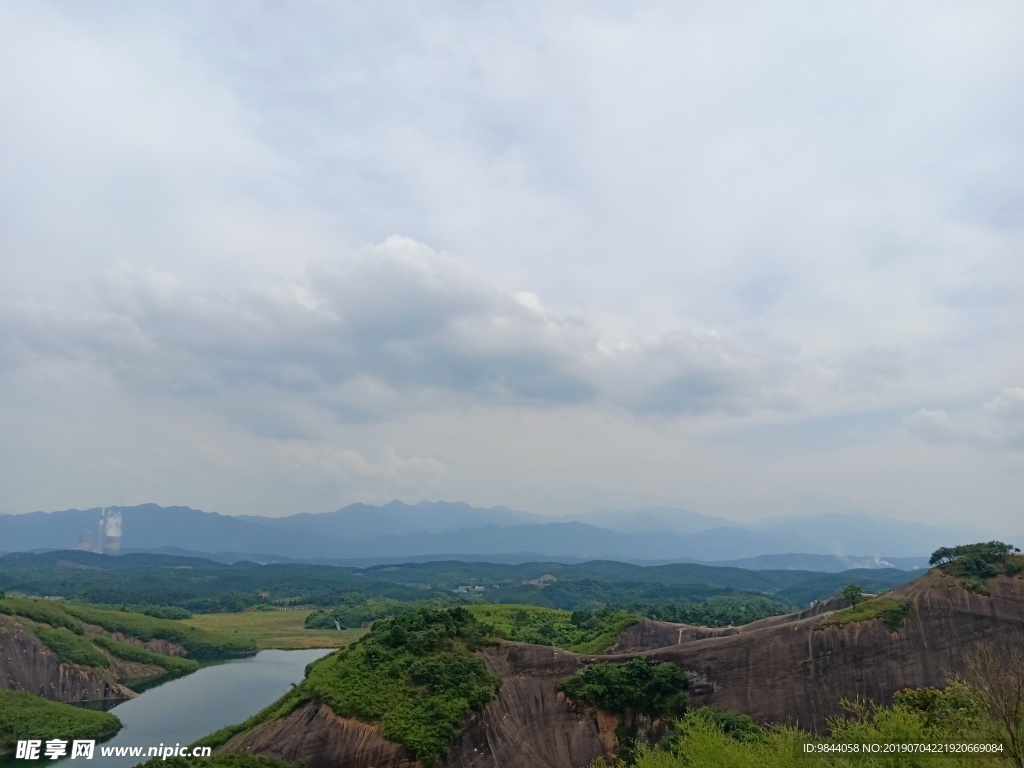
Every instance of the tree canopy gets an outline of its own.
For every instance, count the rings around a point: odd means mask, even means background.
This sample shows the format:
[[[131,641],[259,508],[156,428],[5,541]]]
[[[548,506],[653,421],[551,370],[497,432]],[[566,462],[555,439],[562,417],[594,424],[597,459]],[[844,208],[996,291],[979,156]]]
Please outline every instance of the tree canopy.
[[[843,596],[850,601],[852,607],[856,607],[858,601],[863,594],[864,590],[859,584],[852,583],[845,586],[842,591]]]

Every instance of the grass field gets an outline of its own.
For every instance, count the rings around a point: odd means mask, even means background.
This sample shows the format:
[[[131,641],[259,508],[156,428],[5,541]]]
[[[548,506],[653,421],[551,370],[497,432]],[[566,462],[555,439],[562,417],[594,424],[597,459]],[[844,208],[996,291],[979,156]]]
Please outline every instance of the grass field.
[[[342,647],[361,637],[367,630],[363,629],[331,630],[309,630],[304,625],[304,621],[309,612],[302,610],[277,610],[273,611],[249,611],[238,613],[199,614],[181,623],[201,629],[231,636],[239,636],[255,640],[259,649],[282,649],[287,650]]]

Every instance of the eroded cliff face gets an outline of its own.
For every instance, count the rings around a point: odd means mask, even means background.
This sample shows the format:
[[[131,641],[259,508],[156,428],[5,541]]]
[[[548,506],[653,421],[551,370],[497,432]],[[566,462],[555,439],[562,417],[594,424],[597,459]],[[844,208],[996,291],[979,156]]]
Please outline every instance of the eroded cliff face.
[[[859,697],[889,704],[893,693],[903,687],[940,686],[964,669],[964,655],[980,642],[1006,649],[1024,639],[1024,579],[1001,577],[989,581],[991,597],[964,591],[955,579],[935,570],[890,594],[908,600],[910,612],[896,633],[877,620],[813,629],[826,613],[845,606],[841,599],[821,603],[802,612],[725,630],[645,621],[627,631],[610,654],[588,657],[553,648],[512,643],[485,651],[481,657],[504,682],[497,698],[472,717],[440,765],[444,768],[580,768],[601,756],[617,752],[614,715],[580,711],[556,689],[558,682],[590,664],[604,661],[621,662],[638,655],[676,664],[706,680],[693,695],[694,701],[746,713],[759,722],[796,722],[806,729],[824,730],[828,718],[841,712],[840,699]],[[383,739],[378,727],[339,718],[326,708],[313,702],[284,719],[234,737],[224,751],[246,751],[306,762],[309,768],[411,768],[415,765],[398,745]]]
[[[873,620],[815,630],[820,614],[784,622],[750,625],[734,635],[696,640],[648,651],[650,658],[672,662],[706,677],[713,689],[697,701],[746,713],[759,722],[795,721],[806,729],[823,730],[828,718],[841,712],[840,699],[860,697],[888,704],[895,692],[903,687],[942,686],[951,677],[964,672],[966,654],[979,643],[991,643],[999,649],[1019,645],[1024,634],[1024,580],[1003,576],[989,581],[991,597],[962,590],[956,578],[934,571],[889,594],[908,600],[909,613],[897,631],[891,633],[881,621]]]
[[[0,686],[17,690],[24,690],[58,702],[74,702],[92,700],[133,698],[137,694],[115,681],[120,672],[124,677],[152,675],[155,668],[144,665],[116,665],[110,670],[98,670],[81,668],[63,663],[18,619],[0,613]]]
[[[579,712],[565,696],[556,691],[557,683],[598,658],[582,656],[554,648],[521,644],[510,644],[486,650],[481,656],[490,668],[504,680],[498,697],[472,716],[458,739],[438,765],[444,768],[561,768],[587,765],[595,759],[619,749],[614,732],[618,719],[607,714]],[[307,763],[307,768],[412,768],[421,764],[410,759],[401,746],[384,739],[378,726],[340,718],[322,704],[310,703],[283,719],[259,726],[250,733],[237,735],[223,747],[223,751],[244,751]]]
[[[307,768],[368,768],[418,768],[421,764],[410,759],[401,745],[384,739],[378,726],[338,717],[329,707],[320,703],[308,703],[287,717],[264,724],[250,732],[234,736],[219,752],[247,752],[304,763]]]

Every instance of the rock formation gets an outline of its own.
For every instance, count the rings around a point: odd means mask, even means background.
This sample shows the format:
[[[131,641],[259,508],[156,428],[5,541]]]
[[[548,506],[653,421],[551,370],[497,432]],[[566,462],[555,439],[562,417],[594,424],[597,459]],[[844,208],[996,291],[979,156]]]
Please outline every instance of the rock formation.
[[[889,595],[908,601],[908,615],[893,633],[878,619],[815,630],[824,615],[845,605],[838,599],[823,602],[797,614],[769,618],[742,627],[713,629],[646,621],[628,630],[606,656],[585,656],[553,648],[511,643],[484,651],[481,657],[504,681],[497,698],[472,717],[439,765],[448,768],[578,768],[617,749],[614,715],[580,710],[555,689],[558,682],[592,663],[625,660],[640,655],[677,664],[702,679],[694,701],[743,712],[760,722],[795,722],[806,729],[823,730],[829,717],[841,712],[840,699],[861,697],[888,704],[894,692],[904,687],[939,686],[964,669],[964,654],[980,642],[1004,649],[1024,638],[1024,579],[1002,576],[988,581],[990,596],[965,591],[955,578],[934,570]],[[311,768],[411,768],[415,765],[398,745],[383,739],[377,726],[339,718],[323,705],[311,703],[284,718],[235,736],[223,750],[250,752],[305,762]]]
[[[163,670],[147,665],[114,664],[110,670],[88,669],[63,663],[28,629],[23,621],[0,613],[0,686],[17,690],[24,690],[54,701],[67,702],[134,698],[136,694],[116,680],[149,675],[162,674]]]

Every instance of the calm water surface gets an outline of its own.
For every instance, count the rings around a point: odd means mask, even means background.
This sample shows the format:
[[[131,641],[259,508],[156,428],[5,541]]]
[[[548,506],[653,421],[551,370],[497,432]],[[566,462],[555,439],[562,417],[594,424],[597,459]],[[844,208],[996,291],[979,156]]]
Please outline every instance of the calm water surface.
[[[330,653],[331,648],[293,651],[269,650],[259,652],[256,656],[207,667],[149,690],[136,698],[125,702],[109,710],[123,722],[122,731],[101,746],[148,746],[187,744],[227,725],[242,722],[287,692],[293,684],[301,682],[307,664]],[[66,759],[58,762],[62,765],[104,768],[119,768],[139,764],[140,758],[101,758],[99,744],[92,761]]]

